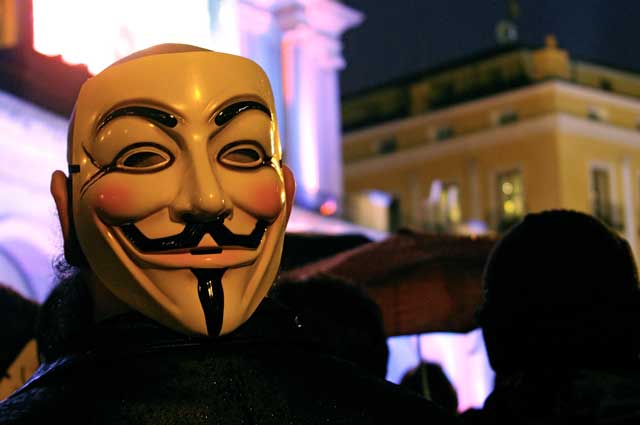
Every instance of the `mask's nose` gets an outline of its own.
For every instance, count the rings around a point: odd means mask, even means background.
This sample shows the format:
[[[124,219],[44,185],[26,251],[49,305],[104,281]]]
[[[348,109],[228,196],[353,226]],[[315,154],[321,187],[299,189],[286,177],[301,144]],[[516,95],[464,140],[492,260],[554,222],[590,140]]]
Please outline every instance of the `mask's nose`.
[[[233,207],[231,200],[226,194],[217,177],[209,161],[202,161],[202,163],[194,165],[181,183],[182,187],[170,210],[172,220],[179,222],[207,222],[226,217],[231,215]]]

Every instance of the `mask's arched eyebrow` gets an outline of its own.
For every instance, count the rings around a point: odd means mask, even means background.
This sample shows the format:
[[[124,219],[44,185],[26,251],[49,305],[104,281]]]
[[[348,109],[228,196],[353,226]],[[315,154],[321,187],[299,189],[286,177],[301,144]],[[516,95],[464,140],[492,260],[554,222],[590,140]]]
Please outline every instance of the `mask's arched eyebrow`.
[[[138,116],[171,128],[175,127],[178,123],[177,119],[173,114],[154,108],[142,106],[128,106],[119,108],[111,112],[103,118],[98,127],[98,131],[113,119],[123,116]]]
[[[234,103],[227,106],[216,115],[214,121],[216,125],[221,126],[226,124],[238,115],[244,111],[253,109],[261,111],[267,114],[271,119],[271,113],[267,107],[263,104],[255,101],[241,101]]]

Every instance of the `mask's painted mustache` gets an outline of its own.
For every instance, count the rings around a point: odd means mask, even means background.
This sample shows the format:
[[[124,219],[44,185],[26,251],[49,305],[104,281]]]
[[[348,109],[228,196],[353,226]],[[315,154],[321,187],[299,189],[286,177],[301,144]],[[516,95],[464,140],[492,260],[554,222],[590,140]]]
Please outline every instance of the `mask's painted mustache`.
[[[221,248],[216,252],[221,252],[222,248],[226,246],[241,247],[255,249],[259,246],[267,227],[267,222],[262,220],[258,220],[252,232],[247,235],[241,235],[231,232],[224,224],[224,218],[213,221],[201,223],[187,223],[185,227],[181,233],[171,236],[153,239],[148,238],[133,224],[126,224],[119,227],[125,236],[134,246],[138,250],[143,253],[152,252],[160,252],[181,249],[187,249],[196,248],[199,243],[207,232]],[[205,249],[206,253],[216,253],[209,249]]]

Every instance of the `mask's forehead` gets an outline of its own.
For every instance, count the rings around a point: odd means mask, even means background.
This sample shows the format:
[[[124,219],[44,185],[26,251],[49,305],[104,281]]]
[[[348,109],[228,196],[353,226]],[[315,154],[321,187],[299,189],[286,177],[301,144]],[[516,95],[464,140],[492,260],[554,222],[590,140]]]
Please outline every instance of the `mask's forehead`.
[[[267,77],[262,69],[255,63],[242,57],[214,52],[195,52],[167,53],[139,58],[112,66],[85,83],[81,90],[76,103],[70,161],[75,162],[82,146],[88,147],[86,143],[94,137],[100,121],[108,113],[116,108],[126,105],[142,105],[158,107],[177,114],[187,122],[203,121],[208,119],[211,114],[230,101],[242,99],[258,100],[268,107],[273,117],[275,129],[275,109],[272,92]]]

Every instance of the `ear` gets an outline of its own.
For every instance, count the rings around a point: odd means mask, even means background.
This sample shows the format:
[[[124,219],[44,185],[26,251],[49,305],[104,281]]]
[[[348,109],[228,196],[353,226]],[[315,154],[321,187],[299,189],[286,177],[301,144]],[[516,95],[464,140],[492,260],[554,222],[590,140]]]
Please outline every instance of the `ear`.
[[[51,179],[50,190],[57,208],[58,216],[64,240],[66,246],[70,238],[71,228],[71,224],[69,206],[69,195],[67,190],[68,184],[68,180],[65,174],[61,171],[57,169],[52,175]]]
[[[70,181],[63,172],[58,170],[54,172],[52,176],[50,189],[56,205],[64,241],[64,253],[67,263],[73,266],[79,267],[86,266],[87,262],[78,242],[73,221],[70,188]]]
[[[292,209],[294,200],[295,190],[295,179],[292,171],[287,165],[283,165],[282,168],[285,188],[286,202],[286,216],[288,222]]]

